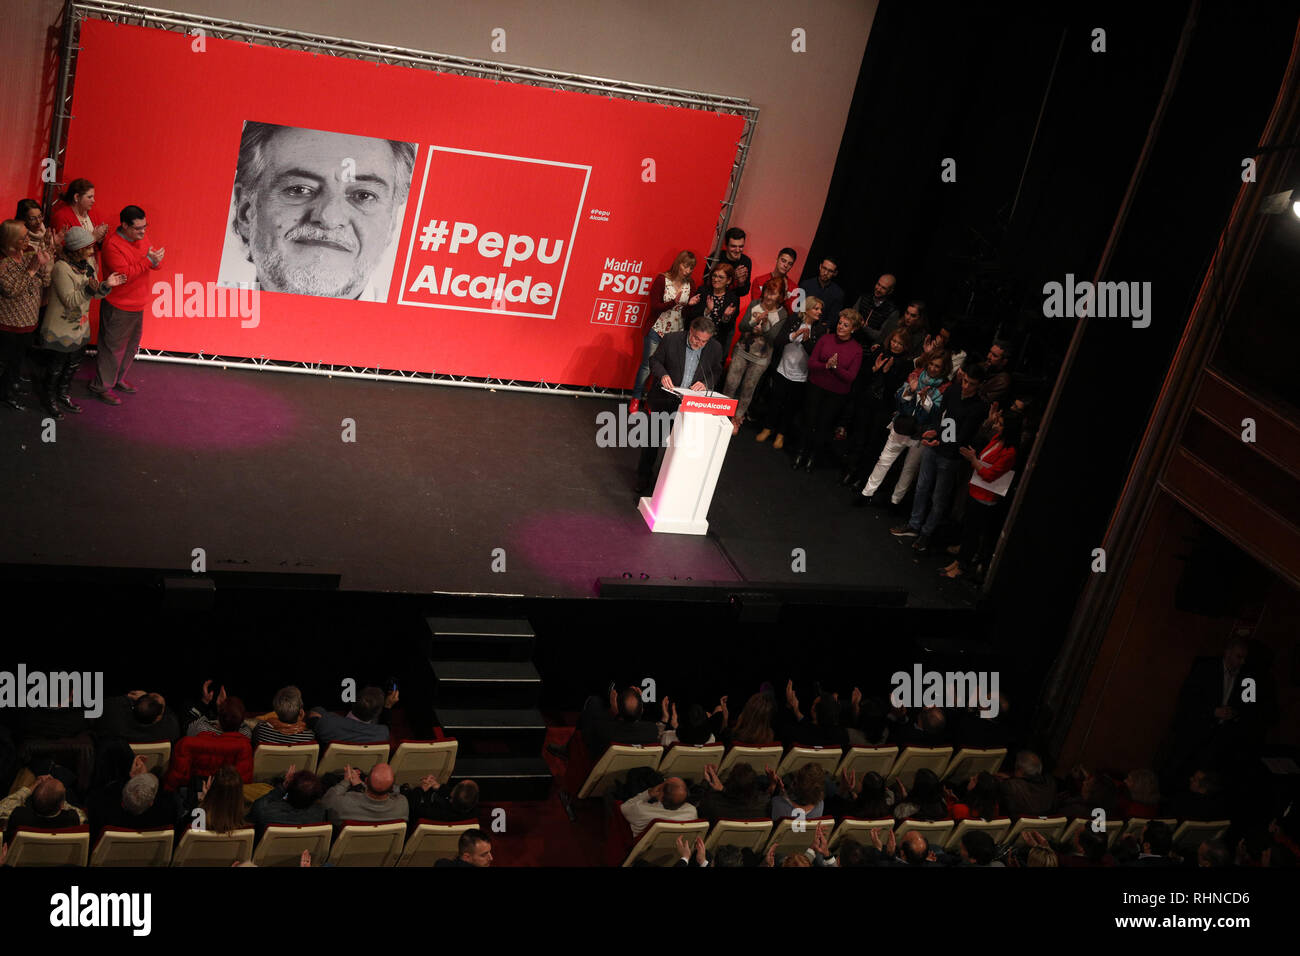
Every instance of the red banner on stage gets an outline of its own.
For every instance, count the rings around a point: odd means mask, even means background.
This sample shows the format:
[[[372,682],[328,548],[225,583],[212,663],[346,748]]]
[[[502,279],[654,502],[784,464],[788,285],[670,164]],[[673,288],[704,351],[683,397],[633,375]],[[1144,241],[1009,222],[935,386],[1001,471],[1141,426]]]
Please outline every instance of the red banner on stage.
[[[98,213],[111,222],[127,203],[146,209],[149,243],[165,249],[141,345],[175,351],[608,387],[629,387],[640,359],[649,284],[684,247],[698,254],[697,280],[709,249],[744,123],[739,116],[458,76],[88,20],[82,27],[64,175],[95,182]]]

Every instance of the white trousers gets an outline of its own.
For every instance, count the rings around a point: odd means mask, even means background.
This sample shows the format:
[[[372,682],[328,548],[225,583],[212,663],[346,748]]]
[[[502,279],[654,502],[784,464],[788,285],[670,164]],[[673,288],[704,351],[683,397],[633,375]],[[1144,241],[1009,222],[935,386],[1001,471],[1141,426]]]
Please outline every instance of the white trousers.
[[[898,435],[891,426],[889,430],[889,438],[862,492],[863,497],[870,497],[874,495],[886,477],[896,459],[906,450],[907,456],[904,462],[902,473],[891,496],[891,502],[896,505],[904,498],[916,477],[921,461],[923,449],[918,438],[909,438]]]

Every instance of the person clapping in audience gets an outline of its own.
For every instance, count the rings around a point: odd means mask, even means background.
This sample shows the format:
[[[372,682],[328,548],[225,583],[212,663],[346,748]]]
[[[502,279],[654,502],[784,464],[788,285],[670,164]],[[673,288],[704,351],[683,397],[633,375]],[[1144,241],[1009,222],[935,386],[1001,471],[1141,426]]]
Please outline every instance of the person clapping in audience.
[[[256,800],[249,809],[248,818],[256,827],[259,838],[269,824],[305,825],[320,824],[327,821],[327,812],[321,801],[324,791],[319,777],[311,771],[298,771],[294,765],[290,765],[282,781],[277,782],[271,790]]]
[[[689,792],[685,781],[678,777],[670,777],[662,782],[639,793],[623,802],[620,807],[621,813],[630,825],[634,837],[639,837],[649,826],[656,819],[686,821],[697,819],[696,807],[689,802]]]
[[[788,783],[782,779],[769,766],[766,770],[772,794],[771,817],[775,823],[787,818],[812,819],[823,815],[826,792],[826,770],[818,764],[806,763],[789,776]],[[795,812],[802,811],[802,816]]]
[[[480,786],[473,780],[464,780],[449,788],[443,787],[435,775],[429,774],[423,777],[417,787],[403,788],[411,807],[411,819],[413,823],[423,820],[448,823],[456,823],[478,818]]]
[[[394,791],[394,773],[388,763],[376,763],[364,779],[360,769],[345,765],[343,779],[323,794],[322,803],[327,811],[330,822],[338,826],[348,819],[361,822],[387,822],[396,820],[407,821],[410,815],[407,798]]]
[[[719,778],[716,766],[706,765],[704,772],[705,793],[699,803],[700,816],[714,824],[720,819],[730,819],[745,820],[767,818],[770,811],[770,797],[759,788],[759,778],[750,764],[736,764],[729,773],[725,783]]]

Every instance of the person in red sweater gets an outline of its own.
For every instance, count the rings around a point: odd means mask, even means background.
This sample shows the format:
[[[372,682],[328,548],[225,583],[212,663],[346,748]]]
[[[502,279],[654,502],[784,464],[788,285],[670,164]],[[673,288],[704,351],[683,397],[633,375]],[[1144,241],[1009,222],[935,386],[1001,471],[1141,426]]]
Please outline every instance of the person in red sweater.
[[[121,405],[121,400],[111,393],[113,389],[133,395],[137,389],[124,378],[134,359],[141,337],[144,310],[152,300],[152,286],[149,272],[160,268],[165,249],[150,247],[145,237],[147,223],[144,209],[129,204],[120,212],[120,228],[105,241],[103,255],[106,272],[126,275],[126,281],[109,293],[101,304],[96,372],[89,391],[106,404]]]
[[[787,311],[793,311],[798,292],[797,279],[791,277],[790,272],[797,260],[797,253],[792,247],[786,247],[780,250],[773,270],[767,274],[758,277],[751,284],[749,306],[761,300],[765,286],[773,279],[779,280],[781,286],[779,299],[785,304]]]
[[[50,227],[58,234],[78,225],[93,235],[95,252],[91,260],[98,276],[98,256],[110,227],[98,214],[92,213],[96,200],[94,183],[84,178],[76,178],[71,181],[64,193],[51,209],[49,219]]]
[[[965,512],[962,543],[957,559],[938,573],[949,578],[957,578],[968,572],[982,559],[985,563],[990,558],[1001,514],[1007,498],[976,485],[973,480],[968,486],[969,505]],[[1019,416],[1003,413],[994,402],[984,427],[993,430],[990,439],[978,456],[970,446],[959,450],[963,458],[972,465],[976,477],[991,484],[1014,467],[1023,423]]]
[[[204,731],[196,735],[183,737],[176,743],[164,781],[165,790],[171,791],[180,786],[190,784],[194,777],[207,778],[224,766],[233,766],[244,783],[252,783],[253,753],[250,739],[239,731],[246,714],[241,698],[228,697],[217,712],[221,732]]]
[[[808,384],[805,396],[805,431],[794,464],[795,469],[802,467],[807,473],[813,470],[817,452],[829,438],[835,422],[846,401],[862,363],[862,347],[853,339],[853,333],[862,326],[862,315],[852,308],[840,311],[835,335],[824,335],[819,338],[808,360]]]

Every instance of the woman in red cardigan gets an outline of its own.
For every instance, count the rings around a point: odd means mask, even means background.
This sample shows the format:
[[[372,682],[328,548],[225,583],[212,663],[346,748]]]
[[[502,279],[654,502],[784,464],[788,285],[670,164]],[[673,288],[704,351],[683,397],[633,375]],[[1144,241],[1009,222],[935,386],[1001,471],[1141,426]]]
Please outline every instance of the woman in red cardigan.
[[[949,578],[960,577],[974,567],[978,559],[989,559],[1001,510],[1007,499],[971,482],[968,486],[969,501],[964,520],[963,539],[958,558],[938,573]],[[960,453],[973,467],[975,475],[985,482],[993,482],[1015,466],[1016,448],[1020,441],[1022,422],[1018,416],[1005,414],[993,402],[987,423],[993,430],[992,436],[978,457],[970,447],[960,449]]]
[[[637,373],[629,413],[636,413],[643,397],[645,384],[650,372],[650,361],[664,335],[683,329],[682,309],[688,305],[695,306],[700,300],[700,294],[692,295],[692,273],[696,263],[696,256],[687,249],[678,254],[669,270],[655,277],[648,294],[647,329],[644,340],[642,361]],[[716,388],[717,382],[709,387]]]
[[[51,209],[49,218],[50,226],[59,234],[74,226],[80,226],[93,234],[96,253],[91,260],[98,276],[98,253],[110,228],[97,214],[93,216],[91,211],[96,201],[94,184],[86,178],[77,178],[70,182],[66,191],[57,203]]]

